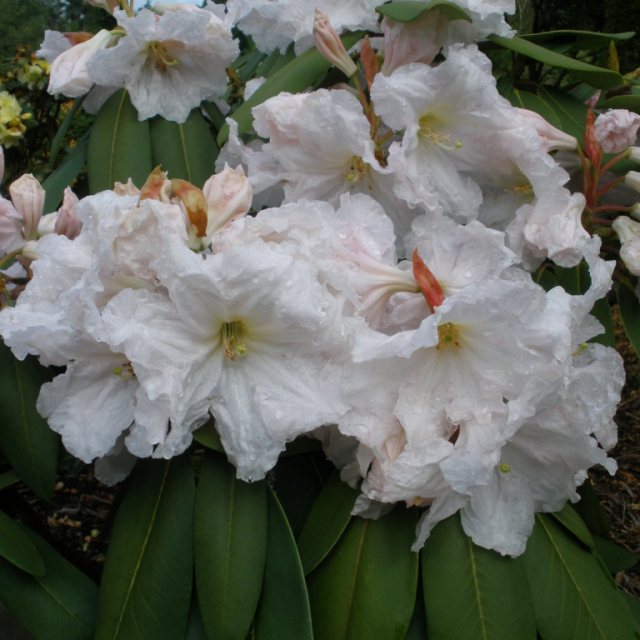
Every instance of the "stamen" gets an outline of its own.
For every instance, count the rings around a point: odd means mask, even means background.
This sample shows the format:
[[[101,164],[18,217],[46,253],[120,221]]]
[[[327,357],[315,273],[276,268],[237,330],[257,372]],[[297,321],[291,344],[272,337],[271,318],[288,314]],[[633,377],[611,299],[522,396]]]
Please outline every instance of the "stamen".
[[[147,45],[147,51],[149,59],[160,71],[166,71],[168,67],[178,66],[179,60],[170,54],[166,43],[161,41],[150,41]]]
[[[135,378],[135,373],[131,363],[127,361],[120,366],[116,366],[113,370],[113,374],[118,377],[124,380]]]
[[[355,183],[363,179],[367,175],[369,167],[360,156],[354,156],[349,160],[349,165],[346,171],[341,174],[347,182]]]
[[[242,321],[237,320],[229,322],[222,323],[221,336],[225,357],[233,362],[239,357],[246,355],[247,349],[245,344],[241,339],[246,332]]]
[[[442,127],[442,121],[432,114],[426,114],[419,119],[419,125],[420,127],[418,135],[425,141],[438,146],[447,151],[454,151],[462,147],[462,142],[458,140],[453,141],[450,135],[445,133],[439,133],[438,128]]]
[[[454,323],[446,323],[438,326],[438,344],[436,348],[438,350],[442,347],[460,347],[462,346],[459,329]]]

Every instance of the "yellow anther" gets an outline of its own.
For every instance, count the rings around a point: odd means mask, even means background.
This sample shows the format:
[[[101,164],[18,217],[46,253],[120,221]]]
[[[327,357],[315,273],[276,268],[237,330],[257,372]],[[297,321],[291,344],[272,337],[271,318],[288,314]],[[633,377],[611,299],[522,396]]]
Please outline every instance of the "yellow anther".
[[[438,130],[443,127],[443,122],[438,118],[432,114],[426,114],[419,119],[419,137],[427,142],[438,146],[448,151],[455,151],[463,146],[460,140],[453,140],[449,134],[439,132]]]
[[[360,156],[353,156],[349,162],[348,168],[342,174],[346,181],[353,183],[357,182],[364,178],[368,172],[368,166]]]
[[[169,53],[168,42],[158,41],[150,41],[147,45],[147,51],[150,61],[161,71],[166,71],[168,67],[172,67],[178,65],[179,61]]]
[[[438,344],[436,348],[438,350],[442,347],[461,347],[461,342],[459,329],[454,323],[446,323],[438,326]]]
[[[242,339],[246,332],[242,321],[237,320],[230,322],[222,323],[221,334],[222,343],[225,357],[234,362],[237,358],[242,357],[247,353],[247,348]]]

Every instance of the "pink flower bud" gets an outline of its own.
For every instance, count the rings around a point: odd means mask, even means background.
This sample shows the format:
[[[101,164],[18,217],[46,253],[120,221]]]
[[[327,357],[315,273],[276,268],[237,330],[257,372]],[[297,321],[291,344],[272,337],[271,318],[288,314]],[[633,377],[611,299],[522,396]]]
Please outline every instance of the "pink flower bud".
[[[20,215],[9,201],[4,198],[0,197],[0,255],[11,252],[20,247],[24,242],[22,235],[22,219]]]
[[[203,188],[203,192],[207,202],[208,210],[207,238],[211,238],[214,233],[228,222],[244,215],[249,211],[252,201],[252,191],[251,186],[241,166],[236,169],[232,169],[225,163],[224,170],[208,179]]]
[[[332,64],[337,67],[349,78],[358,71],[357,67],[348,54],[339,36],[331,24],[328,16],[316,8],[313,29],[313,37],[315,45],[319,52]]]
[[[552,125],[541,116],[535,112],[526,109],[516,108],[517,112],[531,124],[543,141],[547,152],[554,150],[574,150],[578,147],[578,142],[576,138],[558,129]]]
[[[76,215],[76,210],[79,202],[78,198],[68,186],[64,192],[63,202],[58,212],[57,218],[55,222],[54,231],[60,235],[64,235],[70,239],[73,239],[79,235],[82,225],[82,223]]]
[[[62,94],[69,97],[78,97],[87,93],[94,83],[88,73],[87,64],[97,51],[107,47],[114,37],[108,30],[102,30],[90,39],[74,46],[57,56],[51,65],[48,92],[53,95]]]
[[[441,49],[446,36],[449,22],[440,10],[435,9],[425,12],[411,23],[400,23],[385,17],[380,25],[384,35],[384,60],[382,68],[382,73],[389,76],[394,70],[403,65],[415,62],[430,64]]]
[[[22,217],[23,221],[23,233],[26,240],[37,239],[37,228],[44,209],[45,191],[33,175],[29,174],[25,174],[12,183],[9,188],[11,198],[13,205],[17,211]]]
[[[640,115],[636,114],[624,109],[612,109],[605,113],[598,116],[595,121],[594,128],[595,137],[598,142],[606,153],[620,153],[630,146],[635,144],[637,133],[640,126]]]

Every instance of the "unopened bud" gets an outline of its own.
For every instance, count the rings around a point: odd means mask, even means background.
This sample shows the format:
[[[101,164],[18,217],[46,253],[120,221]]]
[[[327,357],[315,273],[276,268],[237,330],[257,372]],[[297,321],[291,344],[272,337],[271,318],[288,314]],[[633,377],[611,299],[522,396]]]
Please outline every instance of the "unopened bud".
[[[635,221],[626,216],[618,216],[612,224],[612,227],[618,236],[618,237],[623,244],[631,241],[640,237],[640,222]]]
[[[332,64],[337,67],[349,78],[356,73],[358,68],[348,54],[339,36],[331,24],[328,16],[316,8],[313,27],[313,35],[314,43],[319,52]]]
[[[594,125],[594,134],[596,139],[606,153],[611,153],[615,154],[623,152],[627,148],[635,143],[638,130],[640,127],[640,115],[631,112],[625,109],[612,109],[596,118]]]
[[[190,223],[193,227],[198,238],[202,238],[206,235],[207,227],[207,204],[203,192],[192,184],[184,180],[174,178],[171,182],[171,195],[179,199],[182,204]]]
[[[207,237],[211,238],[214,233],[228,222],[244,215],[249,211],[252,201],[252,191],[250,183],[246,177],[241,166],[233,170],[225,163],[223,171],[209,178],[202,189],[207,205],[208,214]]]
[[[412,260],[413,274],[416,281],[427,302],[433,310],[444,302],[445,298],[441,285],[422,259],[419,255],[416,248],[412,255]]]
[[[35,260],[39,257],[37,252],[38,244],[38,240],[30,240],[25,243],[22,249],[22,255],[29,260]]]
[[[171,187],[171,182],[167,177],[167,173],[161,170],[161,166],[157,166],[151,173],[140,190],[140,200],[149,199],[153,199],[165,202],[169,202]]]
[[[23,231],[25,239],[29,240],[37,238],[37,228],[44,209],[45,191],[33,175],[29,174],[25,174],[12,183],[9,188],[12,202],[15,208],[22,217],[23,221]]]
[[[54,229],[57,234],[63,235],[72,240],[78,236],[82,227],[82,223],[76,214],[76,212],[79,201],[77,197],[68,186],[65,190],[62,205],[58,211],[57,217],[55,223]]]
[[[625,176],[624,180],[624,184],[629,187],[636,191],[640,192],[640,172],[636,171],[629,171]]]
[[[636,203],[631,207],[630,212],[631,217],[637,220],[640,220],[640,203]]]
[[[544,142],[546,151],[559,150],[574,150],[578,147],[578,142],[576,138],[551,125],[548,121],[537,113],[527,109],[517,108],[517,112],[530,123]]]
[[[628,157],[631,161],[638,163],[640,163],[640,147],[634,146],[632,146],[627,149]]]

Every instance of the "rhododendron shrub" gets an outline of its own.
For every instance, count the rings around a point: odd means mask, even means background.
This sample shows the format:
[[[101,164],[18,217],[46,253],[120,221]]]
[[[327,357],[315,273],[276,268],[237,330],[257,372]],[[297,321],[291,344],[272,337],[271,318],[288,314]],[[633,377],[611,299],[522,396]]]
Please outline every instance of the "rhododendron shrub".
[[[632,638],[636,624],[628,605],[607,574],[633,561],[623,549],[604,556],[597,506],[585,506],[589,470],[596,465],[615,475],[616,409],[624,382],[622,360],[613,347],[610,303],[617,299],[627,328],[637,317],[637,177],[628,162],[637,162],[638,103],[620,74],[550,51],[517,34],[504,17],[516,11],[512,2],[467,1],[322,3],[230,1],[223,5],[103,6],[114,15],[114,29],[83,35],[48,32],[41,52],[51,62],[50,93],[72,97],[98,115],[82,147],[42,185],[29,174],[11,183],[0,203],[4,396],[9,426],[2,440],[7,460],[24,482],[45,499],[51,494],[58,436],[67,452],[90,466],[101,482],[127,487],[114,522],[100,586],[70,573],[65,587],[74,594],[85,637],[215,637],[368,638],[373,637]],[[46,610],[28,619],[3,584],[30,584],[24,602],[47,590],[61,560],[41,539],[10,521],[24,551],[0,545],[0,597],[36,638],[47,638]],[[536,63],[567,70],[595,95],[588,106],[554,86],[524,89],[493,63],[491,46],[514,51]],[[629,35],[590,35],[595,48]],[[90,191],[73,181],[85,167]]]

